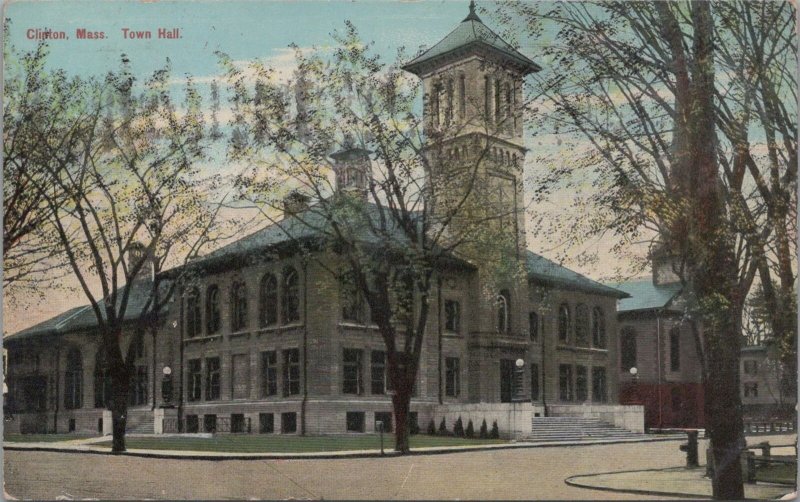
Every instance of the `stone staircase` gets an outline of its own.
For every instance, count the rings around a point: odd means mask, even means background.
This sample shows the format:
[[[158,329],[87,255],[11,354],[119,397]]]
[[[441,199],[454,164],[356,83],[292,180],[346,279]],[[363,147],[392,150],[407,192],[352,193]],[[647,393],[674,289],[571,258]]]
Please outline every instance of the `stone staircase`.
[[[633,432],[623,428],[615,426],[594,418],[570,417],[533,417],[531,433],[525,440],[539,442],[578,441],[631,439],[644,438],[644,434]]]
[[[126,425],[126,434],[154,434],[154,420],[153,413],[147,413],[145,414],[133,414],[129,415]]]

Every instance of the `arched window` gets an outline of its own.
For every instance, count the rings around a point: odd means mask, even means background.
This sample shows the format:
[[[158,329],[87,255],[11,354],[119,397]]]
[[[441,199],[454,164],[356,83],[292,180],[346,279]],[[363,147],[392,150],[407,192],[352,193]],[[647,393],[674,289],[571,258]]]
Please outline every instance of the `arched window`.
[[[461,74],[459,78],[459,88],[458,92],[459,96],[459,118],[463,123],[466,119],[466,90],[465,75]]]
[[[452,123],[454,111],[454,83],[452,78],[448,78],[446,86],[446,103],[445,122],[448,126]]]
[[[95,359],[94,378],[94,404],[95,408],[108,408],[111,404],[111,380],[106,357],[105,356],[105,351],[102,347],[97,350]]]
[[[76,409],[82,407],[82,356],[80,350],[76,348],[71,348],[67,354],[64,388],[64,407],[67,409]]]
[[[589,342],[589,333],[590,327],[589,308],[584,304],[578,304],[576,308],[575,333],[575,343],[579,346],[588,346]]]
[[[592,318],[592,343],[595,348],[606,348],[606,339],[604,310],[600,307],[594,307]]]
[[[192,338],[201,334],[201,321],[200,298],[198,290],[194,288],[187,293],[186,312],[187,337]]]
[[[248,323],[248,315],[247,292],[246,284],[242,282],[235,282],[232,287],[231,294],[231,305],[232,309],[231,314],[231,331],[240,331],[246,328]]]
[[[282,306],[282,320],[283,324],[294,322],[300,320],[299,303],[299,278],[296,270],[292,267],[288,267],[283,271]]]
[[[559,341],[565,343],[569,342],[570,316],[570,310],[568,305],[565,303],[559,306],[558,313],[558,333]]]
[[[529,323],[530,339],[535,342],[538,341],[539,333],[539,316],[536,311],[529,312]]]
[[[272,273],[268,273],[263,276],[260,284],[259,297],[259,322],[261,327],[271,326],[278,322],[278,285],[276,277]]]
[[[221,325],[221,317],[220,306],[219,289],[217,285],[210,285],[207,291],[206,304],[206,310],[207,334],[210,335],[217,333],[220,329]]]
[[[622,328],[620,337],[621,369],[623,372],[627,372],[633,367],[637,367],[637,334],[634,328],[628,326],[623,328]]]
[[[497,297],[497,330],[501,333],[508,333],[510,329],[510,296],[508,290],[502,290]]]

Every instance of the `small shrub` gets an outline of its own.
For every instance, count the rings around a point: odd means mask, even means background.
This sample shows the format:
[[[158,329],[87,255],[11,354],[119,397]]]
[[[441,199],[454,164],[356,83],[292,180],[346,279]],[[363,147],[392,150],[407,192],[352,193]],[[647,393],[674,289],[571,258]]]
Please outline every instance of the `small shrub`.
[[[485,419],[483,419],[480,429],[479,434],[480,439],[487,439],[488,437],[488,431],[487,424]]]
[[[429,422],[428,426],[427,431],[428,434],[433,436],[436,435],[436,428],[435,423],[433,419],[432,418]]]
[[[440,423],[438,431],[438,434],[442,436],[446,436],[450,434],[449,433],[446,426],[445,418],[443,417]]]
[[[466,427],[465,435],[466,437],[471,439],[475,437],[475,433],[473,423],[471,419],[468,422],[467,429]]]
[[[498,425],[496,421],[494,421],[492,425],[492,428],[490,434],[490,438],[493,439],[499,439],[500,435],[499,434],[499,430]]]
[[[420,433],[420,430],[419,425],[416,420],[409,420],[409,434],[412,435],[416,435]]]
[[[459,416],[456,421],[454,425],[453,434],[457,437],[464,437],[465,433],[462,420],[460,416]]]

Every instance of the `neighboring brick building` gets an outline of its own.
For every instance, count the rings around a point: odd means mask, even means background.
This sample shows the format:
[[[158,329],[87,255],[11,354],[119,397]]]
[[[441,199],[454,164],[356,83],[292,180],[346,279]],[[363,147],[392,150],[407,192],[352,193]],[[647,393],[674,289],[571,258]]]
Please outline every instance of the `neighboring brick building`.
[[[653,258],[653,277],[613,285],[618,289],[628,293],[629,297],[621,300],[618,307],[620,365],[618,371],[620,404],[644,404],[646,426],[652,428],[669,428],[673,427],[700,428],[704,426],[704,389],[697,342],[689,323],[684,320],[685,308],[681,295],[682,286],[668,259],[657,254]],[[767,348],[758,346],[742,347],[740,381],[744,418],[785,415],[787,407],[796,402],[795,396],[779,392],[777,363],[767,357]],[[634,366],[637,371],[635,376],[630,371]]]
[[[327,270],[336,257],[322,250],[303,260],[295,244],[317,236],[300,220],[313,217],[299,200],[291,200],[281,225],[271,225],[191,263],[201,276],[161,313],[158,330],[147,334],[137,353],[129,418],[129,429],[177,429],[179,419],[186,432],[208,430],[322,434],[373,431],[375,421],[392,422],[384,345],[364,305]],[[480,262],[454,258],[438,272],[411,410],[419,425],[447,412],[447,407],[478,403],[526,402],[528,416],[545,412],[545,405],[559,404],[562,412],[583,414],[589,401],[611,414],[617,411],[617,302],[625,293],[590,280],[525,249],[522,166],[525,154],[522,121],[510,118],[504,104],[522,102],[522,77],[539,68],[489,30],[472,10],[452,34],[404,67],[422,78],[428,100],[445,92],[448,120],[463,121],[463,132],[452,140],[447,155],[466,156],[479,149],[490,153],[478,175],[490,185],[499,187],[497,198],[489,201],[511,214],[518,246],[511,252],[528,274],[502,286],[493,298],[484,296],[486,278]],[[82,306],[4,339],[9,352],[9,386],[14,419],[6,423],[6,429],[26,431],[110,430],[110,414],[105,412],[108,390],[92,310]],[[339,191],[359,191],[370,165],[368,153],[356,147],[333,153]],[[491,133],[469,124],[470,116],[495,117],[498,127]],[[148,283],[142,278],[127,315],[136,317]],[[427,106],[427,127],[436,127],[440,120],[438,104],[435,118]]]

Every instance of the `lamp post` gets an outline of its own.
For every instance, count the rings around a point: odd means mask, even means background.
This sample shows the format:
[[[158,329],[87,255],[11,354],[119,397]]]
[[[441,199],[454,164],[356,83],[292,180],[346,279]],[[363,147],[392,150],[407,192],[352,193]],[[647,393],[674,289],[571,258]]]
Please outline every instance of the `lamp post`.
[[[638,370],[636,367],[632,367],[628,370],[633,379],[633,385],[632,387],[634,400],[635,404],[642,404],[639,402],[638,381]]]
[[[162,384],[162,406],[166,407],[167,405],[171,405],[173,389],[172,386],[172,370],[169,366],[165,366],[162,371],[163,375]]]

